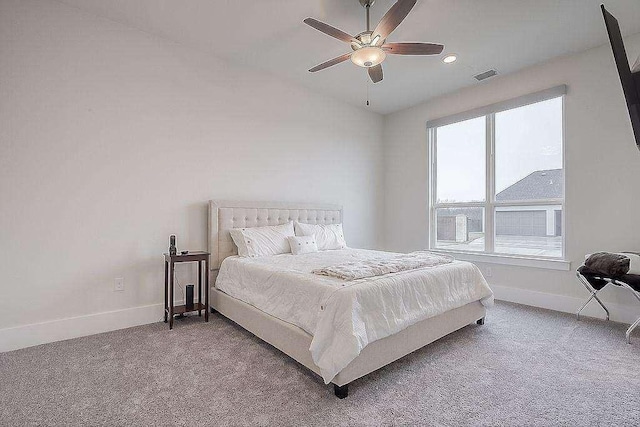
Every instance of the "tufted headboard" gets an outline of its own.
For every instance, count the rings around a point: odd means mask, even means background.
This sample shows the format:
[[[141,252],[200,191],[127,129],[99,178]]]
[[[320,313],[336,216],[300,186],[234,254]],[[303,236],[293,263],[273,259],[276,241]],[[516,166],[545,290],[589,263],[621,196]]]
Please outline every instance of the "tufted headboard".
[[[237,254],[237,249],[228,230],[234,228],[243,228],[285,224],[290,221],[313,224],[333,224],[342,222],[342,206],[330,204],[319,204],[280,202],[246,202],[211,200],[209,204],[209,250],[211,254],[211,269],[215,271],[226,257]]]

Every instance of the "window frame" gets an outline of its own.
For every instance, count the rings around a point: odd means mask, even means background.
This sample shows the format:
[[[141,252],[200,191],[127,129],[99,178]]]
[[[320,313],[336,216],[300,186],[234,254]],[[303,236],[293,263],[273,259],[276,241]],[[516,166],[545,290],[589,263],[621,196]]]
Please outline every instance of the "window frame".
[[[495,191],[496,168],[495,159],[495,115],[501,112],[561,97],[562,105],[562,162],[563,174],[566,178],[565,133],[565,106],[566,84],[553,88],[461,113],[427,122],[429,179],[429,240],[428,245],[430,250],[455,254],[459,258],[468,260],[556,269],[568,271],[570,266],[566,259],[566,207],[565,198],[566,180],[563,180],[563,198],[516,201],[497,201]],[[436,128],[484,116],[486,118],[485,149],[485,200],[481,202],[466,202],[438,203],[437,198],[437,129]],[[560,206],[562,210],[561,226],[562,230],[562,252],[560,256],[535,256],[495,252],[495,228],[496,208],[502,207],[533,206],[547,206],[549,205]],[[484,230],[485,246],[483,251],[474,251],[436,247],[437,233],[437,224],[436,213],[439,208],[469,208],[471,207],[484,208]]]

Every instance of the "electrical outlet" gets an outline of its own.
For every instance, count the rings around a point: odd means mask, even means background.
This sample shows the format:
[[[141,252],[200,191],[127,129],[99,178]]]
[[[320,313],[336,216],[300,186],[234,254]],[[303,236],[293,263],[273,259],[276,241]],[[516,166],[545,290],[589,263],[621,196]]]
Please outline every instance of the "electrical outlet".
[[[487,267],[486,270],[486,276],[488,277],[492,277],[492,271],[491,267]]]
[[[114,285],[114,292],[121,292],[125,290],[125,287],[124,278],[115,278]]]

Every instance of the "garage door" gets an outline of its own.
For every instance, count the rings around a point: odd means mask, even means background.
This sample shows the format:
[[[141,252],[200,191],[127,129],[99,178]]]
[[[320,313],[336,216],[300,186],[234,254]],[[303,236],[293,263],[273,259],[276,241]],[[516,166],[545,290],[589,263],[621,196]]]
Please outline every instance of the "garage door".
[[[546,211],[537,210],[535,211],[500,211],[496,212],[496,235],[502,235],[533,236],[546,236]]]

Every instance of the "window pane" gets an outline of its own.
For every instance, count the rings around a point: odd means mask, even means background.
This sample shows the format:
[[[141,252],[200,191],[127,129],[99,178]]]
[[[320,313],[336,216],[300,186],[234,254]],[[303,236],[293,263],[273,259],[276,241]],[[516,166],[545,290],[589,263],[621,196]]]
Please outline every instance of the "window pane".
[[[486,117],[481,117],[437,128],[437,151],[437,199],[438,203],[451,202],[484,201],[486,193],[485,178],[485,162]]]
[[[496,201],[513,201],[555,199],[563,198],[564,177],[562,167],[562,97],[545,101],[495,114],[495,149]]]
[[[476,207],[471,207],[467,208],[444,208],[436,209],[436,248],[472,251],[484,251],[485,247],[484,230],[484,208]]]
[[[496,207],[495,220],[495,252],[499,253],[537,256],[558,257],[562,256],[562,206],[548,205],[550,206],[530,206]]]

